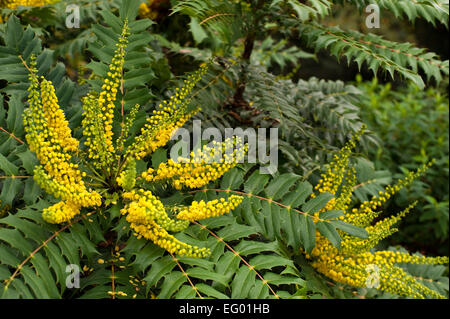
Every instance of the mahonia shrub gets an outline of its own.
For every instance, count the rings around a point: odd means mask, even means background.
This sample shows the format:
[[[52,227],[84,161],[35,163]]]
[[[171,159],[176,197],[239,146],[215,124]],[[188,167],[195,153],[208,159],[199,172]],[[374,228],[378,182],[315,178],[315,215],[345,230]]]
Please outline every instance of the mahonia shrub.
[[[59,62],[52,64],[52,51],[44,48],[36,30],[31,27],[22,28],[17,17],[9,16],[0,45],[0,60],[8,67],[0,71],[0,79],[8,81],[0,97],[0,169],[7,175],[1,176],[0,231],[0,298],[215,298],[364,298],[366,286],[404,298],[440,298],[448,296],[448,278],[444,277],[449,258],[414,255],[403,250],[379,249],[381,241],[397,231],[395,224],[410,211],[414,204],[394,216],[386,216],[385,203],[424,171],[431,163],[410,174],[355,206],[354,196],[362,187],[358,169],[351,160],[353,150],[363,134],[360,121],[352,122],[356,133],[333,159],[314,188],[307,175],[299,176],[289,169],[270,175],[260,173],[257,165],[242,162],[249,147],[238,136],[195,149],[185,157],[166,159],[172,133],[193,118],[203,116],[197,105],[208,109],[237,86],[234,104],[248,108],[250,115],[263,126],[267,122],[288,115],[289,121],[283,132],[296,129],[311,131],[317,128],[302,126],[303,121],[321,118],[330,104],[350,116],[352,108],[341,95],[342,91],[354,92],[351,87],[316,80],[300,81],[296,86],[289,79],[275,78],[259,68],[244,68],[238,63],[220,57],[212,60],[195,51],[197,69],[177,88],[166,94],[171,72],[163,64],[162,53],[154,49],[160,39],[145,30],[153,23],[147,19],[134,20],[136,14],[156,20],[145,8],[155,9],[152,2],[123,1],[118,17],[108,10],[101,12],[107,26],[96,24],[90,29],[98,39],[88,45],[94,59],[86,66],[94,72],[85,77],[81,66],[77,84],[64,75],[74,70]],[[251,15],[253,6],[210,1],[222,9],[244,9],[245,15],[224,13],[208,19],[201,9],[191,22],[191,28],[198,30],[212,24],[217,17],[244,22],[258,19],[240,19]],[[303,24],[303,34],[320,43],[339,30],[317,30],[318,25]],[[82,274],[80,289],[67,289],[67,265],[78,266]],[[283,7],[280,1],[260,2],[261,6],[276,13],[292,7],[292,0]],[[321,113],[295,112],[306,100]],[[302,18],[306,20],[326,14],[314,10]],[[348,139],[347,131],[336,127],[344,144]],[[317,0],[295,7],[298,14]],[[190,52],[171,43],[165,43],[174,50]],[[364,60],[379,56],[364,51]],[[397,71],[409,75],[408,71],[396,64]],[[290,13],[282,23],[291,21],[296,17]],[[305,144],[295,144],[291,139],[291,150]],[[255,95],[248,106],[244,98]],[[265,114],[263,104],[274,109]],[[179,10],[191,14],[197,10],[183,10]],[[217,72],[224,64],[228,69]],[[258,106],[262,112],[252,112]]]
[[[189,222],[220,215],[230,212],[242,201],[241,197],[233,195],[226,199],[203,202],[193,202],[191,206],[181,208],[175,218],[170,218],[160,200],[150,191],[143,188],[145,182],[168,180],[177,188],[181,186],[198,188],[218,178],[243,159],[244,146],[239,147],[238,138],[223,143],[224,150],[236,147],[231,156],[225,152],[222,160],[209,164],[215,155],[214,148],[203,147],[197,154],[192,153],[191,161],[176,164],[172,159],[167,163],[161,163],[156,170],[150,169],[137,178],[135,161],[144,158],[169,141],[172,132],[183,125],[195,112],[188,112],[189,94],[206,70],[204,66],[187,80],[182,88],[176,90],[176,94],[159,106],[148,119],[134,143],[125,148],[121,139],[114,143],[113,123],[115,104],[122,74],[128,34],[128,24],[126,19],[116,50],[100,92],[91,91],[83,100],[83,132],[86,137],[84,145],[87,149],[85,155],[80,148],[79,141],[73,138],[63,112],[58,105],[58,101],[52,83],[43,78],[39,81],[34,60],[30,66],[30,85],[28,99],[29,107],[25,112],[25,122],[26,139],[31,150],[35,153],[41,164],[34,169],[34,179],[43,189],[62,201],[43,210],[43,219],[50,223],[61,223],[70,221],[79,213],[82,207],[97,207],[102,205],[102,193],[122,188],[121,197],[127,203],[121,211],[138,237],[143,237],[152,241],[169,252],[183,256],[204,257],[210,254],[208,249],[189,245],[178,240],[169,233],[182,231],[188,227]],[[120,138],[127,138],[129,127],[133,124],[131,119],[122,129]],[[74,155],[86,164],[86,170],[81,170],[78,164],[72,162]],[[82,178],[100,183],[96,190],[92,190]]]
[[[329,201],[324,208],[314,214],[318,217],[326,215],[336,220],[335,223],[346,222],[353,225],[363,227],[368,233],[367,238],[360,238],[343,234],[336,235],[334,229],[323,230],[331,233],[328,238],[316,231],[316,246],[305,256],[312,261],[312,266],[320,272],[338,282],[344,283],[359,287],[368,287],[368,278],[367,274],[372,268],[377,270],[378,289],[391,293],[416,298],[445,298],[445,297],[417,281],[415,277],[408,274],[401,268],[395,265],[401,263],[424,264],[448,264],[448,257],[433,257],[413,256],[408,253],[389,251],[371,251],[380,241],[399,230],[394,227],[418,202],[412,204],[396,215],[377,220],[383,211],[378,210],[391,197],[402,188],[410,184],[414,179],[425,171],[432,163],[425,165],[414,172],[410,172],[393,186],[389,185],[375,197],[361,203],[358,207],[350,207],[353,189],[356,185],[356,176],[355,169],[349,165],[349,157],[359,136],[359,132],[335,157],[315,188],[318,194],[332,194],[337,196]],[[317,225],[318,229],[327,227],[318,220]],[[334,238],[343,237],[338,243]],[[315,197],[315,192],[310,196]]]

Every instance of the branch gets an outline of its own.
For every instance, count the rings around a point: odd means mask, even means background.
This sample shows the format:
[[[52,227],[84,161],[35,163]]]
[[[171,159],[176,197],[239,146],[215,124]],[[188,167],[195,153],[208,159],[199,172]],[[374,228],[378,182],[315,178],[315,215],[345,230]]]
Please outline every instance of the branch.
[[[219,242],[223,242],[228,249],[236,256],[240,258],[243,263],[256,273],[256,275],[260,278],[264,285],[266,285],[271,292],[275,297],[277,299],[279,299],[279,297],[264,278],[257,272],[253,266],[252,266],[238,253],[227,243],[221,238],[203,225],[195,221],[192,222],[196,224],[199,226],[203,229],[207,230],[212,236],[216,238]]]
[[[242,192],[241,191],[218,189],[203,189],[199,190],[195,190],[188,193],[195,193],[200,191],[204,191],[204,192],[208,191],[225,192],[229,193],[230,192],[250,197],[254,197],[272,203],[289,210],[293,210],[300,214],[304,215],[317,221],[321,221],[326,222],[326,220],[320,218],[310,214],[303,212],[299,210],[283,204],[272,199],[259,196],[254,194]]]
[[[197,288],[192,282],[190,278],[186,272],[184,270],[179,262],[179,261],[171,252],[170,254],[171,256],[174,261],[175,261],[182,272],[187,279],[189,283],[193,289],[200,298],[201,299],[203,299],[202,295],[199,292]]]
[[[15,271],[5,283],[4,290],[7,290],[9,285],[12,281],[18,274],[25,264],[38,252],[44,247],[53,239],[66,229],[68,228],[82,219],[86,217],[83,215],[78,218],[74,220],[57,231],[51,236],[47,239],[38,247],[32,252],[30,254],[16,269]]]
[[[24,144],[25,144],[22,140],[17,137],[12,133],[8,132],[7,130],[2,127],[0,127],[0,130],[6,133],[19,142],[19,143]]]

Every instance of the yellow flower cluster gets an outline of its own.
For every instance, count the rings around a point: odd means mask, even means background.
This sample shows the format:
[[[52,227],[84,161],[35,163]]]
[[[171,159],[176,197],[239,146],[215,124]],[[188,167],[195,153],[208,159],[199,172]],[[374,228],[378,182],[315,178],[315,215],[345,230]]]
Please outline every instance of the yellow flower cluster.
[[[434,160],[429,163],[422,166],[415,172],[408,172],[406,176],[402,179],[398,181],[396,185],[389,185],[385,188],[384,192],[380,192],[378,196],[374,196],[368,201],[362,203],[359,208],[352,209],[350,214],[346,215],[345,221],[350,222],[356,225],[361,226],[366,226],[370,224],[379,214],[376,210],[402,188],[406,187],[412,183],[414,179],[423,174],[434,162]]]
[[[153,0],[149,0],[147,3],[143,2],[140,4],[138,12],[139,17],[146,18],[153,20],[157,18],[158,14],[159,13],[151,8],[151,7]]]
[[[340,150],[339,154],[335,155],[334,160],[329,166],[329,167],[325,173],[321,175],[321,178],[315,188],[319,193],[328,192],[335,195],[337,191],[343,180],[346,171],[348,166],[349,158],[352,152],[352,150],[356,145],[356,143],[364,132],[367,127],[363,124],[359,131],[355,133],[354,137]]]
[[[134,159],[130,159],[132,160],[127,161],[126,167],[117,178],[118,185],[122,187],[125,191],[130,191],[134,188],[136,180],[136,163]]]
[[[14,10],[18,8],[20,6],[29,7],[33,7],[42,6],[47,4],[51,4],[60,1],[58,0],[0,0],[0,8],[5,8]]]
[[[129,132],[132,126],[141,105],[137,104],[131,109],[131,110],[129,114],[127,116],[125,123],[123,123],[122,128],[121,134],[117,140],[117,144],[116,144],[118,152],[120,153],[116,155],[119,160],[120,156],[120,155],[123,151],[124,147],[124,143],[127,138],[128,138]]]
[[[68,125],[69,124],[65,117],[64,112],[60,108],[58,104],[58,100],[55,93],[55,89],[51,82],[42,78],[41,85],[41,95],[43,116],[46,121],[46,125],[51,129],[49,131],[52,144],[58,143],[62,147],[64,152],[75,152],[78,150],[79,142],[71,136],[71,131]]]
[[[367,251],[374,246],[383,239],[386,238],[396,232],[398,229],[393,227],[396,223],[400,221],[416,204],[416,202],[407,207],[407,208],[395,216],[388,217],[383,219],[379,221],[373,225],[369,225],[365,227],[369,235],[368,238],[364,239],[348,237],[349,240],[344,241],[341,248],[342,252],[347,253],[357,253]]]
[[[123,195],[124,199],[131,201],[121,210],[122,215],[127,215],[126,220],[130,222],[130,226],[135,232],[138,238],[143,237],[152,241],[157,245],[163,248],[171,253],[175,253],[182,256],[199,257],[206,257],[210,253],[209,249],[190,245],[180,241],[167,231],[180,231],[188,227],[190,221],[171,219],[167,214],[163,205],[151,192],[140,189],[137,191],[125,192]]]
[[[235,195],[231,195],[228,199],[222,198],[206,202],[202,200],[200,202],[194,201],[192,203],[188,208],[183,210],[177,214],[177,218],[192,221],[204,219],[214,217],[220,216],[229,212],[238,206],[242,202],[243,198],[240,196]]]
[[[112,125],[114,117],[114,103],[116,99],[122,75],[125,54],[125,50],[128,42],[127,37],[129,36],[127,20],[125,20],[122,32],[113,58],[108,71],[101,88],[102,90],[98,95],[94,92],[89,93],[83,100],[84,117],[82,123],[84,130],[84,134],[87,138],[85,144],[89,149],[89,158],[94,159],[94,165],[99,168],[103,168],[109,171],[111,163],[114,159],[113,155],[115,151],[113,143],[113,136]]]
[[[200,248],[196,246],[192,246],[178,240],[167,232],[167,231],[153,221],[148,225],[136,224],[131,224],[130,227],[138,234],[138,238],[143,237],[152,241],[157,245],[161,247],[171,253],[175,253],[181,256],[194,257],[199,258],[203,258],[209,256],[210,250],[206,248]]]
[[[342,183],[338,198],[333,198],[334,201],[331,201],[333,206],[332,207],[333,210],[341,210],[345,211],[351,203],[353,191],[353,187],[356,182],[356,173],[354,167],[349,167],[347,171],[345,172],[344,177],[344,182]]]
[[[307,258],[311,260],[313,267],[319,272],[338,282],[358,287],[369,287],[372,274],[377,278],[380,290],[391,293],[414,298],[444,298],[440,294],[422,284],[395,264],[399,263],[430,264],[445,264],[449,262],[448,257],[433,257],[413,256],[407,253],[388,251],[369,251],[382,240],[398,230],[392,227],[413,208],[415,203],[411,205],[397,215],[385,218],[371,225],[375,217],[380,214],[376,210],[401,188],[407,186],[419,175],[425,171],[428,165],[419,168],[417,172],[408,173],[406,177],[393,186],[387,186],[384,192],[363,203],[357,208],[350,209],[352,191],[356,181],[355,170],[349,166],[349,157],[354,146],[361,134],[361,129],[355,136],[339,153],[316,187],[318,193],[329,192],[336,195],[320,212],[331,210],[343,210],[345,214],[338,219],[354,225],[364,227],[368,234],[366,239],[355,237],[338,230],[342,240],[339,248],[333,246],[325,236],[316,231],[316,244],[310,254],[306,254]],[[315,215],[320,217],[319,212]]]
[[[78,214],[80,213],[80,207],[72,202],[68,201],[69,202],[61,201],[60,202],[43,210],[42,215],[44,220],[51,223],[59,224],[70,220]]]
[[[159,224],[160,226],[169,231],[181,231],[188,227],[189,223],[181,220],[171,219],[168,215],[161,201],[157,198],[149,191],[139,189],[138,191],[132,190],[134,191],[123,193],[123,198],[131,201],[122,211],[123,214],[127,213],[127,222],[138,224],[147,224],[152,220]]]
[[[165,107],[163,111],[154,111],[152,117],[146,120],[147,122],[141,132],[143,134],[136,138],[136,144],[142,141],[139,151],[135,153],[135,159],[143,159],[145,156],[154,152],[158,148],[167,144],[171,137],[171,134],[178,128],[184,125],[189,118],[196,113],[196,111],[188,114],[180,115],[177,121],[173,123],[170,122],[169,115],[170,109]],[[159,127],[159,130],[153,129]]]
[[[172,95],[168,101],[166,99],[158,108],[160,109],[152,111],[152,116],[147,119],[147,122],[141,130],[141,135],[137,136],[134,143],[128,152],[131,156],[139,160],[152,153],[159,147],[164,146],[170,139],[171,135],[175,130],[183,125],[194,114],[199,110],[188,113],[186,109],[190,101],[188,96],[196,84],[206,72],[208,66],[204,65],[196,73],[184,81],[185,85],[181,89],[177,88],[175,95]]]
[[[71,136],[71,132],[64,114],[59,107],[53,86],[50,81],[43,80],[40,84],[40,93],[38,89],[39,83],[36,74],[35,61],[31,61],[31,84],[28,97],[29,107],[24,114],[24,119],[26,138],[31,151],[35,152],[41,164],[34,168],[34,178],[38,184],[48,192],[67,202],[51,208],[44,216],[46,220],[53,223],[59,220],[67,221],[68,216],[72,216],[73,212],[79,211],[80,207],[87,207],[101,204],[101,198],[98,192],[87,190],[82,179],[86,174],[78,169],[78,165],[70,162],[72,157],[70,153],[78,150],[78,141]],[[71,207],[70,212],[64,213],[62,208]]]
[[[156,170],[150,169],[143,173],[142,177],[149,182],[169,179],[176,189],[180,189],[184,186],[191,188],[198,188],[203,186],[214,180],[219,178],[238,163],[243,161],[245,153],[247,149],[247,145],[242,145],[240,136],[233,139],[229,139],[222,143],[214,141],[212,147],[206,145],[201,149],[190,153],[190,159],[181,157],[176,162],[171,159],[166,163],[161,163]]]
[[[374,286],[383,291],[404,296],[415,298],[444,298],[442,295],[422,284],[414,277],[405,272],[403,269],[395,265],[395,263],[436,264],[443,264],[448,263],[448,258],[444,257],[438,257],[434,258],[414,256],[404,253],[388,251],[376,252],[375,253],[367,252],[356,254],[342,254],[335,248],[331,246],[327,248],[330,244],[320,242],[317,244],[324,248],[322,251],[316,251],[313,257],[312,265],[317,271],[338,282],[357,287],[370,287],[371,280],[378,281],[378,285]]]
[[[79,170],[74,169],[70,171],[71,175],[67,174],[63,175],[59,178],[45,172],[42,166],[39,165],[34,168],[34,179],[38,184],[41,187],[48,193],[52,194],[56,197],[65,201],[69,201],[74,203],[81,207],[101,206],[101,196],[96,191],[88,190],[86,188],[83,180],[75,181],[74,176],[77,177],[84,174],[80,173]]]

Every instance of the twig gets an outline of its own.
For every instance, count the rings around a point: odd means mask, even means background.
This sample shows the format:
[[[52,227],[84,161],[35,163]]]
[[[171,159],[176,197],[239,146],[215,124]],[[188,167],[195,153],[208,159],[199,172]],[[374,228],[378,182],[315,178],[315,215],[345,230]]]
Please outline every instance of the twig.
[[[256,274],[261,280],[268,288],[275,297],[277,299],[279,299],[279,297],[264,278],[255,270],[253,266],[252,266],[238,253],[227,243],[225,241],[203,225],[195,221],[191,221],[202,228],[206,230],[214,237],[219,241],[224,243],[227,248],[236,256],[240,258],[243,263],[256,273]]]
[[[112,277],[111,276],[112,282],[112,299],[115,299],[115,275],[114,262],[112,259],[111,263]],[[111,254],[112,256],[114,251],[112,249]]]
[[[176,262],[178,266],[184,275],[187,279],[189,283],[196,293],[202,300],[203,298],[199,292],[197,288],[192,282],[190,278],[186,272],[184,270],[176,257],[171,253],[170,254],[175,262]]]
[[[253,197],[273,203],[289,210],[293,210],[301,214],[314,219],[318,221],[326,221],[322,219],[313,215],[303,212],[299,210],[283,204],[272,199],[259,196],[254,194],[242,192],[240,191],[231,190],[227,189],[228,190],[220,189],[200,189],[202,190],[197,190],[189,191],[189,193],[195,193],[201,191],[208,191],[225,192],[229,193],[230,192],[250,197]]]
[[[12,133],[8,132],[7,130],[2,127],[0,127],[0,130],[6,133],[16,140],[22,144],[25,144],[22,140],[17,137]]]
[[[207,22],[208,21],[217,17],[224,16],[233,16],[236,14],[226,13],[218,13],[216,14],[215,14],[211,16],[206,18],[199,23],[199,25],[203,25],[202,24]]]
[[[32,252],[30,254],[16,269],[15,271],[5,283],[4,290],[7,290],[9,285],[12,281],[18,274],[25,264],[40,250],[45,246],[47,245],[47,243],[57,236],[62,232],[85,217],[84,215],[83,215],[78,218],[74,220],[57,231],[51,236],[47,239],[38,247]]]
[[[13,179],[18,178],[28,178],[32,176],[16,176],[12,175],[14,176],[0,176],[0,179],[5,179],[9,178]]]

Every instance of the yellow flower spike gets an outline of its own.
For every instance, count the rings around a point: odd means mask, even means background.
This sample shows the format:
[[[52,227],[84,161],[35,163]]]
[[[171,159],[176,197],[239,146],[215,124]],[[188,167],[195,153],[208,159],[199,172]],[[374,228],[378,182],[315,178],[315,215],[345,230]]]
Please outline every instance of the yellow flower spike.
[[[369,252],[378,242],[398,230],[392,227],[414,207],[415,202],[395,216],[388,217],[378,221],[372,226],[371,222],[380,214],[376,210],[400,189],[408,185],[418,176],[423,173],[432,162],[420,168],[415,172],[410,172],[394,186],[387,186],[384,192],[363,203],[357,208],[350,208],[351,197],[356,180],[355,171],[349,164],[350,151],[355,146],[354,142],[359,138],[358,134],[339,152],[315,188],[319,192],[329,192],[335,195],[335,200],[331,200],[320,212],[330,210],[342,210],[345,215],[340,220],[357,226],[364,227],[368,233],[368,238],[358,238],[338,230],[341,237],[340,249],[334,247],[326,237],[316,231],[316,244],[310,254],[304,254],[316,270],[337,282],[357,287],[368,287],[373,271],[376,277],[377,287],[383,291],[408,297],[419,298],[444,298],[440,294],[422,284],[415,278],[396,265],[398,263],[435,264],[448,264],[448,257],[433,257],[413,256],[409,254],[391,251]],[[314,193],[311,197],[315,197]]]
[[[166,230],[171,231],[181,231],[188,227],[189,223],[185,221],[172,219],[168,216],[163,204],[150,191],[146,191],[140,188],[138,191],[126,192],[123,194],[123,198],[131,201],[120,211],[125,215],[128,222],[136,224],[149,225],[153,221]]]
[[[67,202],[62,201],[58,203],[43,210],[42,217],[43,215],[43,219],[49,223],[55,224],[59,224],[71,220],[75,216],[80,213],[80,209],[81,207],[69,201]]]
[[[47,4],[50,4],[58,2],[60,0],[0,0],[0,8],[5,8],[14,10],[18,8],[19,6],[30,7],[34,7],[43,6]]]
[[[130,227],[134,230],[137,236],[141,236],[152,241],[157,245],[172,253],[180,254],[180,256],[201,257],[205,257],[209,255],[209,249],[192,246],[178,240],[167,232],[170,231],[180,231],[188,227],[190,221],[172,219],[168,217],[163,205],[151,192],[140,189],[137,191],[125,192],[123,196],[125,200],[131,200],[121,211],[122,215],[127,215],[126,220],[130,223]]]
[[[78,184],[69,182],[66,174],[63,179],[59,181],[53,176],[44,172],[43,166],[36,166],[34,170],[34,179],[38,184],[41,187],[48,193],[53,194],[55,197],[60,198],[65,201],[69,201],[81,207],[100,206],[101,204],[101,197],[96,191],[87,191],[82,180]]]
[[[414,203],[410,205],[404,210],[395,216],[388,217],[379,221],[373,226],[367,226],[366,229],[369,235],[366,239],[357,238],[350,236],[344,234],[344,239],[341,244],[341,249],[343,253],[351,252],[354,253],[368,250],[372,248],[382,240],[395,233],[398,229],[391,227],[395,224],[405,216],[418,202],[414,202]]]
[[[180,189],[184,186],[191,188],[198,188],[203,186],[214,180],[219,178],[238,163],[242,161],[247,150],[247,145],[232,150],[231,154],[227,154],[227,146],[231,146],[232,141],[239,143],[241,138],[237,137],[232,140],[228,140],[222,143],[213,142],[213,147],[205,146],[197,152],[192,152],[190,159],[178,158],[178,164],[171,159],[166,163],[161,163],[156,170],[150,169],[143,173],[142,176],[147,182],[163,180],[169,180],[176,189]],[[219,149],[222,150],[216,154]]]
[[[315,188],[319,193],[328,192],[335,195],[344,178],[345,172],[347,168],[349,161],[349,157],[351,153],[357,142],[365,131],[366,127],[365,125],[362,125],[360,129],[355,134],[351,140],[342,148],[338,154],[334,156],[334,161],[330,163],[329,167],[325,173],[321,175],[321,179]]]
[[[201,248],[187,244],[178,240],[167,232],[167,231],[155,222],[151,221],[148,225],[144,225],[131,223],[130,227],[139,235],[154,242],[157,245],[171,253],[177,254],[181,256],[193,257],[197,257],[202,258],[209,256],[210,250],[206,248]]]
[[[315,260],[312,264],[314,268],[320,272],[338,282],[357,287],[366,287],[368,284],[368,275],[374,271],[375,278],[378,279],[379,289],[395,294],[417,298],[433,297],[434,298],[444,298],[434,291],[417,282],[415,278],[409,275],[400,268],[395,266],[393,262],[386,260],[389,256],[377,254],[377,255],[368,252],[353,256],[347,256],[339,258],[332,254],[321,254],[319,259]],[[426,262],[418,257],[419,263],[428,263],[432,264],[449,262],[447,260],[437,260],[433,259]],[[394,253],[391,255],[396,255],[397,253],[387,251],[378,253]],[[409,262],[409,258],[405,258],[402,262]],[[381,256],[383,258],[375,258]]]
[[[371,200],[363,202],[354,214],[350,214],[347,216],[345,221],[350,222],[358,226],[367,226],[380,214],[374,210],[382,205],[396,193],[401,189],[408,186],[412,183],[414,179],[423,174],[434,162],[434,160],[429,163],[425,164],[421,167],[415,172],[409,172],[404,178],[400,180],[393,186],[389,185],[385,188],[385,191],[380,193],[379,196],[374,196]]]
[[[58,100],[55,94],[55,89],[51,82],[43,79],[41,83],[41,89],[42,109],[44,118],[49,129],[50,137],[54,139],[54,143],[59,144],[65,152],[69,151],[74,152],[78,149],[79,142],[74,138],[72,136],[70,128],[68,126],[68,122],[65,117],[64,113],[60,108],[58,104]]]
[[[135,184],[136,174],[136,163],[134,159],[130,159],[125,166],[125,168],[117,179],[118,185],[123,187],[122,188],[126,191],[130,191],[134,188]]]
[[[127,19],[125,20],[121,35],[117,44],[117,48],[102,86],[102,91],[100,93],[92,92],[87,95],[83,100],[83,107],[84,111],[82,124],[83,128],[86,132],[87,139],[84,145],[88,146],[89,157],[94,160],[94,166],[98,168],[103,168],[108,171],[115,157],[115,149],[113,143],[113,136],[112,127],[114,115],[115,102],[122,75],[125,53],[127,45],[127,37],[129,36]]]
[[[177,219],[183,219],[191,221],[195,221],[208,218],[220,216],[229,212],[238,206],[242,202],[243,198],[240,196],[235,195],[231,195],[228,199],[221,198],[220,200],[214,200],[206,202],[202,201],[199,202],[195,201],[188,208],[183,210],[177,214]]]
[[[159,147],[164,146],[170,139],[172,133],[187,122],[191,116],[198,112],[198,109],[188,114],[186,108],[190,101],[189,95],[196,84],[206,72],[208,66],[203,66],[196,73],[185,80],[185,86],[178,90],[176,99],[172,96],[170,102],[166,101],[159,105],[158,109],[152,112],[152,116],[147,119],[147,122],[141,130],[141,134],[137,136],[134,143],[127,153],[133,157],[139,160],[152,153]]]
[[[70,129],[64,115],[63,111],[59,108],[53,85],[44,79],[40,84],[36,75],[35,62],[33,58],[30,67],[31,72],[30,77],[31,84],[28,97],[29,107],[24,113],[25,137],[31,151],[35,152],[41,164],[35,167],[33,178],[45,191],[64,201],[45,209],[43,215],[48,222],[55,223],[66,222],[79,213],[80,207],[99,206],[102,200],[98,193],[87,190],[82,179],[85,174],[79,170],[77,165],[70,162],[72,157],[70,153],[78,149],[78,141],[72,138]]]

